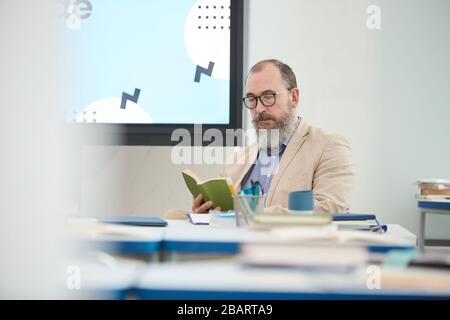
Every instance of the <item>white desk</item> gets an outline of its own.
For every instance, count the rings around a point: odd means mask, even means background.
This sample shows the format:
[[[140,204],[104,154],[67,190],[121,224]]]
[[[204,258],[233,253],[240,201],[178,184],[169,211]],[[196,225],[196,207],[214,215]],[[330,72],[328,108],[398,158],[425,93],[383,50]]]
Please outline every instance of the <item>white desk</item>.
[[[168,220],[168,226],[163,228],[147,227],[139,227],[139,234],[129,237],[97,234],[86,238],[95,242],[111,242],[115,248],[127,253],[130,248],[134,253],[137,245],[149,244],[164,253],[190,253],[199,255],[213,253],[226,254],[230,257],[225,261],[188,262],[180,263],[163,262],[154,264],[148,264],[145,270],[126,270],[123,275],[111,269],[103,268],[97,272],[108,276],[100,276],[90,281],[92,287],[106,293],[111,284],[108,280],[109,275],[118,274],[119,281],[112,286],[113,297],[121,297],[125,292],[138,292],[138,298],[225,299],[277,299],[320,299],[399,298],[405,293],[370,292],[364,287],[366,282],[361,277],[367,277],[365,272],[339,276],[322,273],[318,276],[290,270],[272,270],[245,268],[235,261],[234,254],[239,253],[239,246],[244,243],[271,244],[285,242],[265,231],[259,231],[236,228],[220,228],[201,225],[192,225],[189,221],[177,220]],[[399,225],[389,225],[386,235],[400,239],[406,244],[405,248],[415,248],[416,236]],[[369,245],[373,250],[386,249],[386,246]],[[129,282],[129,275],[135,281]],[[129,291],[125,290],[127,284]]]
[[[120,300],[128,297],[131,288],[134,288],[146,269],[146,264],[136,261],[123,261],[112,257],[108,259],[105,254],[105,257],[99,257],[92,261],[74,259],[72,267],[77,267],[79,272],[79,287],[68,287],[66,298],[75,299],[109,299]]]
[[[94,247],[109,252],[131,254],[153,254],[161,252],[168,253],[219,254],[238,254],[240,244],[247,243],[283,243],[287,241],[276,237],[266,231],[248,230],[244,228],[228,227],[213,227],[206,225],[194,225],[186,220],[168,220],[168,227],[144,227],[110,226],[108,230],[98,231],[91,234],[85,232],[82,237],[78,238],[94,245]],[[401,242],[400,246],[377,244],[368,244],[369,250],[373,252],[383,252],[393,248],[416,247],[416,236],[401,226],[393,224],[388,226],[387,232],[379,237],[391,237],[397,239]]]
[[[406,241],[410,242],[411,245],[416,246],[417,244],[417,236],[402,226],[397,224],[388,224],[388,228],[385,234],[390,236],[395,237],[406,240]]]
[[[163,250],[167,252],[206,253],[218,253],[231,254],[238,253],[240,244],[245,243],[283,243],[287,241],[273,236],[269,232],[226,227],[222,228],[211,227],[207,225],[192,225],[190,222],[181,220],[168,220],[168,224],[164,235]],[[390,247],[406,247],[411,248],[416,246],[417,240],[416,236],[412,233],[399,225],[392,224],[388,226],[387,232],[379,237],[391,237],[399,240],[400,246],[377,244],[369,245],[369,249],[375,252],[382,252]]]
[[[135,254],[158,254],[161,249],[161,244],[163,240],[165,229],[160,227],[141,227],[113,224],[101,224],[92,219],[71,219],[68,224],[69,240],[74,240],[83,245],[83,249],[87,247],[99,250],[116,253]]]
[[[149,266],[136,288],[138,297],[144,299],[278,299],[418,299],[450,299],[450,287],[447,273],[438,272],[431,275],[430,279],[447,279],[446,289],[432,290],[420,288],[415,288],[405,281],[402,286],[395,287],[389,284],[379,289],[368,289],[367,284],[368,275],[365,267],[359,268],[349,273],[306,272],[295,269],[265,268],[251,268],[242,266],[237,261],[222,262],[186,262],[182,264],[172,263],[166,263]],[[389,272],[383,270],[382,274],[389,278]]]

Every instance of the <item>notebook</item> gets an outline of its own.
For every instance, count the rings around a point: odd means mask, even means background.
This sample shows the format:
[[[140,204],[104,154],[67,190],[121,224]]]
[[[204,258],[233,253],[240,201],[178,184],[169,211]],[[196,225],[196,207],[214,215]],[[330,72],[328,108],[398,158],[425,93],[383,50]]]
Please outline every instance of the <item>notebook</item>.
[[[210,221],[210,215],[208,214],[204,214],[188,213],[187,215],[188,219],[192,224],[197,225],[209,225]]]
[[[377,216],[373,214],[357,213],[334,213],[333,216],[333,223],[338,225],[340,230],[357,230],[379,232],[387,232],[387,225],[379,223],[376,217]]]
[[[204,214],[188,213],[187,216],[188,220],[193,224],[198,225],[209,225],[211,220],[211,218],[210,220],[211,214]],[[235,213],[233,212],[222,212],[219,214],[220,218],[235,218]]]
[[[103,217],[99,217],[95,219],[100,222],[105,223],[120,224],[138,226],[146,226],[163,227],[167,226],[167,222],[163,219],[159,217],[150,216],[146,217],[142,216],[107,216]]]

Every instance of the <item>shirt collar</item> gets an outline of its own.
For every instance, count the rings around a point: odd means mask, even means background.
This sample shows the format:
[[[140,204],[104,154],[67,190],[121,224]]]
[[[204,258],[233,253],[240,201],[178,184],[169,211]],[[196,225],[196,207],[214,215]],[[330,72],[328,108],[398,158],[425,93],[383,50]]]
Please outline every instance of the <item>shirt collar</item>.
[[[300,124],[301,118],[300,116],[297,116],[297,120],[294,128],[290,134],[286,137],[282,143],[285,146],[285,148],[291,139],[299,124]]]

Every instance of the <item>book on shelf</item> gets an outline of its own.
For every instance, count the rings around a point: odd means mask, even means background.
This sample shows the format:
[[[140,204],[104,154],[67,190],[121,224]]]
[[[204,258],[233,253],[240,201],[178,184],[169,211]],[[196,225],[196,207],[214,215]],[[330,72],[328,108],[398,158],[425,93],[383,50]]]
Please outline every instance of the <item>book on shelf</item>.
[[[439,189],[425,188],[421,188],[421,195],[439,195],[450,196],[450,188],[448,189]]]
[[[450,196],[450,180],[444,179],[432,179],[428,178],[426,179],[419,179],[417,180],[417,184],[420,189],[420,194],[425,196],[426,195],[446,195]]]
[[[450,186],[450,181],[449,179],[433,178],[421,178],[417,180],[417,183],[421,184],[432,185],[444,185]]]
[[[422,200],[435,201],[450,201],[450,195],[441,195],[431,194],[429,195],[417,194],[416,197],[419,200],[424,201]]]

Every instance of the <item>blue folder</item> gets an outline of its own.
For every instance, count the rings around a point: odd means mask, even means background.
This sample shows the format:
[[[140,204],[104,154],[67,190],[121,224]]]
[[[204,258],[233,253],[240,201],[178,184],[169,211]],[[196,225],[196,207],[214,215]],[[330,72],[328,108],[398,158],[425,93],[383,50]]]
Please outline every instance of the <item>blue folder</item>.
[[[333,221],[361,221],[372,220],[376,220],[376,216],[372,214],[349,213],[348,213],[334,213],[333,216]]]
[[[375,225],[371,225],[362,227],[357,227],[358,230],[361,230],[377,232],[386,232],[387,230],[387,225],[381,224],[377,221],[376,215],[371,214],[351,213],[335,213],[331,216],[333,216],[333,221],[362,221],[373,220],[377,223]]]
[[[136,226],[146,226],[163,227],[167,226],[167,222],[163,219],[159,217],[151,216],[113,216],[96,217],[99,222],[105,223],[122,224]]]

